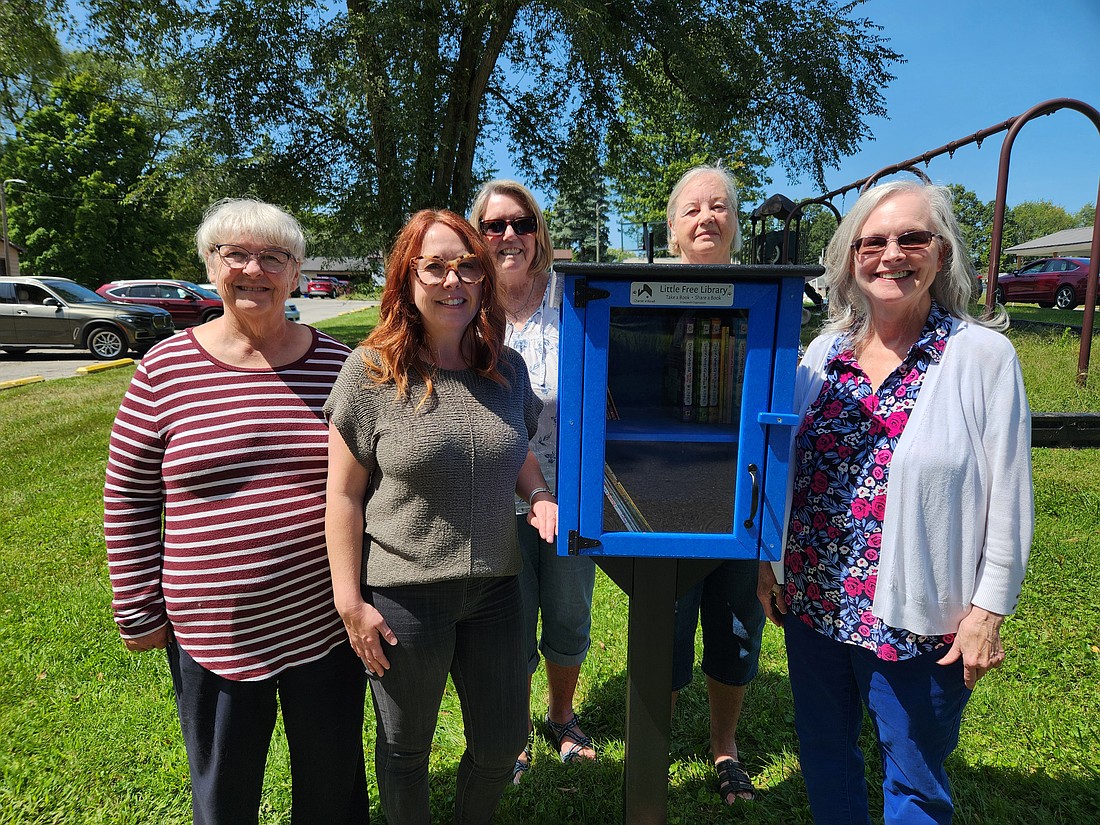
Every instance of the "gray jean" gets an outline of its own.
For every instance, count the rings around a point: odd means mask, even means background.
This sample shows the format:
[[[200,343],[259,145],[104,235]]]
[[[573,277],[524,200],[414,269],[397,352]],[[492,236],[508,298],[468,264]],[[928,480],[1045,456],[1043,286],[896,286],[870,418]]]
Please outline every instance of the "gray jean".
[[[516,577],[466,579],[389,588],[364,587],[364,598],[383,615],[399,642],[385,651],[392,667],[381,677],[369,677],[377,723],[376,772],[381,804],[390,825],[427,825],[431,821],[429,807],[428,760],[448,673],[452,678],[462,709],[466,747],[458,767],[454,821],[458,825],[487,825],[492,819],[502,793],[511,781],[514,760],[526,742],[528,721],[527,676],[522,640],[521,600]]]

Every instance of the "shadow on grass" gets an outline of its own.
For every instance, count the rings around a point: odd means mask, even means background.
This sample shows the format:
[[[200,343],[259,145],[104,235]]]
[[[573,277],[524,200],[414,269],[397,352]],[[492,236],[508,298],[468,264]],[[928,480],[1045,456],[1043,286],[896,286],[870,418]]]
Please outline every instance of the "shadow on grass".
[[[797,761],[797,741],[793,730],[789,682],[784,674],[762,671],[749,687],[739,730],[739,743],[744,762],[758,789],[757,800],[727,806],[720,800],[709,756],[709,720],[704,676],[696,669],[695,680],[681,692],[671,731],[668,819],[670,825],[737,822],[743,825],[811,825],[812,819]],[[623,671],[591,687],[580,710],[585,730],[596,740],[600,761],[562,764],[545,738],[537,736],[533,766],[519,787],[509,788],[503,798],[495,823],[622,823],[626,676]],[[1100,806],[1100,774],[1096,778],[1056,777],[1003,768],[966,765],[957,755],[947,763],[957,806],[955,821],[963,825],[1058,825],[1069,822],[1096,822]],[[867,718],[860,741],[865,753],[871,821],[882,821],[881,759]],[[431,783],[451,797],[433,809],[448,817],[453,805],[454,770],[433,772]]]

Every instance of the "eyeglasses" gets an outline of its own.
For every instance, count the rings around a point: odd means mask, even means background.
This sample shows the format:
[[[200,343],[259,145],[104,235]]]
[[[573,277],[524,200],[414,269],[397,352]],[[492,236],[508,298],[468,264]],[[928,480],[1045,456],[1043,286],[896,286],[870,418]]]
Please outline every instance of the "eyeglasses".
[[[491,237],[503,236],[510,225],[516,235],[524,235],[536,233],[538,226],[537,218],[532,216],[511,219],[483,220],[479,222],[479,227],[482,234]]]
[[[282,249],[273,248],[263,249],[254,253],[242,247],[232,244],[218,244],[213,247],[226,265],[232,268],[244,268],[251,259],[255,259],[263,271],[273,274],[282,273],[293,255]]]
[[[451,260],[445,260],[436,256],[417,256],[410,263],[421,283],[427,286],[435,286],[442,283],[449,272],[454,271],[459,279],[467,285],[475,285],[480,283],[485,279],[486,274],[476,254],[468,253]]]
[[[904,251],[911,251],[924,249],[929,246],[933,238],[943,238],[939,234],[924,230],[919,230],[888,237],[875,235],[859,237],[850,245],[858,254],[869,255],[883,254],[891,240],[895,241],[900,249]]]

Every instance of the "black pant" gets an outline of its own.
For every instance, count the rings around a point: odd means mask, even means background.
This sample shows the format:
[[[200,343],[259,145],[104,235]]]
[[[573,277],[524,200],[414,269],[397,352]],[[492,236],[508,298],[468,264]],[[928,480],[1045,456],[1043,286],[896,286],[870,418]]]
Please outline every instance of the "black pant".
[[[389,588],[364,588],[366,597],[385,618],[399,641],[385,651],[391,666],[382,677],[369,676],[377,722],[376,773],[383,810],[390,825],[426,825],[430,822],[428,760],[449,673],[461,704],[466,745],[457,772],[454,820],[455,825],[485,825],[491,820],[503,791],[511,781],[513,764],[527,737],[528,711],[526,657],[522,648],[523,621],[517,577],[474,578]]]
[[[319,660],[290,668],[265,681],[235,682],[204,669],[173,641],[167,651],[190,770],[194,825],[246,825],[257,822],[267,754],[276,719],[277,702],[281,707],[290,755],[292,783],[292,824],[297,825],[359,825],[369,822],[369,802],[365,775],[362,739],[365,686],[365,669],[346,641]]]

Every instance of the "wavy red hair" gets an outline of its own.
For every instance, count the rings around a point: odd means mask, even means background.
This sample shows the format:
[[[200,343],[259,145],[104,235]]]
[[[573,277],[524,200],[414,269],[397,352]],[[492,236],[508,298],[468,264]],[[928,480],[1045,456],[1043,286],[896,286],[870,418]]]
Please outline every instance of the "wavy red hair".
[[[410,372],[420,376],[425,385],[425,392],[416,407],[423,405],[433,394],[432,366],[422,358],[421,353],[428,342],[427,334],[412,295],[412,261],[419,254],[426,234],[433,225],[441,224],[451,229],[461,237],[467,250],[476,255],[487,277],[482,281],[480,309],[464,333],[463,342],[469,340],[472,357],[471,367],[480,375],[503,385],[509,384],[498,368],[504,339],[505,317],[496,295],[496,265],[483,238],[464,218],[451,211],[425,209],[414,214],[401,230],[387,258],[379,324],[362,343],[378,355],[378,362],[365,358],[368,378],[375,384],[394,383],[398,397],[407,397]]]

